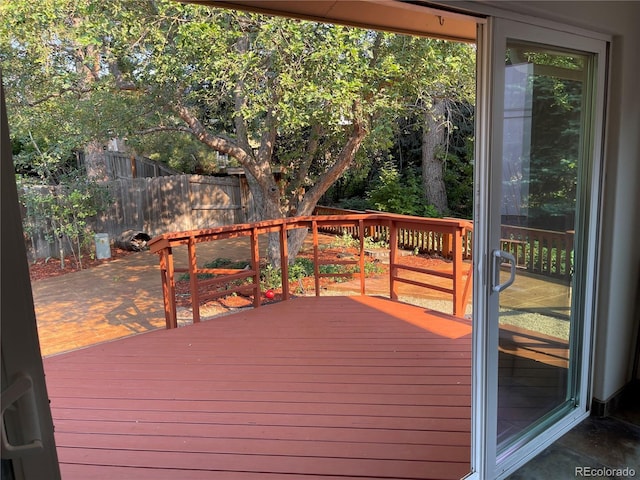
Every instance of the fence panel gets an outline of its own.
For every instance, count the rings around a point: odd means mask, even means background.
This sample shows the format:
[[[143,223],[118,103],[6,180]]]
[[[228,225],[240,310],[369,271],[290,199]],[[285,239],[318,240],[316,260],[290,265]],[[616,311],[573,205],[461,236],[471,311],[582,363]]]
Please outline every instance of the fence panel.
[[[92,226],[94,231],[109,234],[110,239],[118,238],[124,232],[128,230],[142,231],[153,237],[168,232],[175,232],[229,225],[247,222],[247,212],[255,212],[255,206],[248,188],[243,188],[239,177],[209,177],[194,175],[175,175],[143,178],[121,178],[105,183],[110,192],[112,200],[107,211],[94,220]],[[46,239],[46,230],[51,229],[44,224],[31,231],[26,243],[32,258],[59,257],[59,242]],[[29,211],[23,211],[28,223]]]
[[[244,222],[244,216],[241,201],[240,183],[238,177],[216,177],[192,176],[189,180],[192,226],[193,230]]]
[[[113,180],[124,179],[139,178],[180,175],[180,173],[158,162],[143,157],[131,155],[119,152],[107,151],[104,154],[104,161],[108,177]]]

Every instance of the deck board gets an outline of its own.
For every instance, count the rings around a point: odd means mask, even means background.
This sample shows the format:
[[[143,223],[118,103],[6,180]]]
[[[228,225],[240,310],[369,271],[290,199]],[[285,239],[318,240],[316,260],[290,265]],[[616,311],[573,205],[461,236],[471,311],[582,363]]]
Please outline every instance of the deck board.
[[[44,359],[61,467],[65,480],[100,478],[262,479],[283,478],[332,478],[457,479],[468,472],[470,454],[471,328],[468,322],[419,308],[374,297],[308,297],[241,312],[185,328],[153,332]]]

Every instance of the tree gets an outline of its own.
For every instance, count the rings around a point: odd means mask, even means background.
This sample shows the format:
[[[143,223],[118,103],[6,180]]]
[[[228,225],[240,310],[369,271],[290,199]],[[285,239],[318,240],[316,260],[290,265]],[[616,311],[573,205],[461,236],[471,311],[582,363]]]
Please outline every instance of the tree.
[[[475,47],[462,43],[434,40],[426,42],[422,38],[398,36],[394,40],[400,44],[395,48],[402,57],[398,62],[409,67],[403,73],[406,89],[404,93],[409,104],[408,115],[416,119],[422,120],[418,125],[422,133],[421,140],[422,150],[421,161],[423,193],[426,203],[434,207],[441,216],[448,212],[447,190],[444,182],[447,155],[450,139],[449,133],[453,130],[453,113],[457,104],[464,103],[474,104],[475,94]]]
[[[311,214],[320,197],[349,167],[366,163],[366,151],[389,147],[393,133],[390,121],[406,106],[407,92],[418,83],[424,89],[431,81],[412,72],[429,72],[415,64],[423,61],[417,52],[407,54],[408,47],[428,50],[434,41],[339,26],[242,13],[160,0],[147,2],[46,0],[35,4],[19,0],[0,5],[2,19],[0,53],[8,71],[9,111],[20,138],[32,131],[45,140],[64,125],[65,145],[83,145],[94,139],[125,136],[133,143],[137,137],[161,133],[188,134],[211,149],[234,158],[244,169],[262,219]],[[289,238],[292,259],[300,246],[305,232],[291,232]],[[277,242],[270,242],[270,258],[276,258]]]
[[[419,179],[412,170],[407,170],[403,178],[400,173],[393,164],[387,163],[381,170],[378,180],[375,186],[369,193],[369,199],[377,210],[394,213],[422,216],[439,217],[438,212],[434,210],[432,206],[423,204]]]
[[[77,170],[71,170],[59,176],[55,181],[49,177],[46,186],[41,183],[33,183],[26,180],[21,182],[22,191],[21,200],[25,208],[25,214],[23,220],[24,231],[33,239],[33,235],[39,231],[48,232],[48,240],[53,241],[58,240],[61,251],[65,250],[63,240],[66,240],[78,268],[82,270],[82,251],[92,237],[93,232],[91,224],[91,218],[106,210],[110,199],[110,195],[107,187],[87,177],[84,173]]]

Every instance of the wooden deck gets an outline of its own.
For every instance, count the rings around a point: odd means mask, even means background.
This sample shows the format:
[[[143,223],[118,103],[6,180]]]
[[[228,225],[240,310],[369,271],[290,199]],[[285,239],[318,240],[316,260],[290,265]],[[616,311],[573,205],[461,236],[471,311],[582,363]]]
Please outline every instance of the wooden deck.
[[[184,328],[152,332],[44,359],[62,475],[65,480],[102,478],[137,479],[238,479],[327,478],[458,479],[469,471],[471,414],[471,326],[468,321],[375,297],[306,297],[249,310]]]

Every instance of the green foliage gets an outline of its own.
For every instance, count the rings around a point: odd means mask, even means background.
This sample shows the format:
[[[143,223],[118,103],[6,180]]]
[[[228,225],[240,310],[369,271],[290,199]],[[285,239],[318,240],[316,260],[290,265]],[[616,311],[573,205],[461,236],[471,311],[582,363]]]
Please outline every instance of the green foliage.
[[[582,106],[582,82],[546,77],[535,77],[533,87],[533,117],[530,162],[527,179],[529,184],[528,209],[532,225],[542,228],[552,228],[563,229],[567,227],[563,222],[565,216],[572,220],[575,211],[576,189],[578,172],[580,141],[580,122]],[[557,226],[539,222],[548,220],[552,216],[558,217],[560,222]],[[563,126],[562,132],[558,132],[558,126]]]
[[[349,270],[347,266],[341,265],[328,264],[324,264],[319,266],[319,273],[324,274],[338,274],[349,273]],[[339,282],[343,282],[347,277],[340,276],[338,277],[328,277],[333,280]]]
[[[23,222],[24,232],[31,236],[38,231],[45,231],[46,238],[50,241],[56,238],[66,238],[79,267],[82,268],[82,248],[90,243],[93,232],[90,225],[92,218],[106,210],[110,202],[110,195],[106,187],[89,179],[81,172],[74,171],[59,177],[59,184],[53,187],[48,187],[40,185],[31,185],[20,180],[21,190],[20,200],[26,210]]]
[[[393,164],[388,163],[381,170],[377,185],[369,192],[369,199],[373,204],[377,210],[394,213],[430,217],[437,217],[439,216],[434,208],[424,203],[419,177],[412,171],[406,172],[404,178]]]
[[[148,158],[166,164],[171,168],[179,172],[208,175],[216,173],[222,165],[218,152],[213,151],[192,137],[183,135],[179,136],[166,132],[162,132],[154,135],[149,135],[134,137],[128,141],[128,146],[138,151],[149,152]]]
[[[358,197],[351,197],[349,198],[343,199],[337,202],[336,206],[339,208],[353,210],[363,211],[374,208],[368,198]]]
[[[574,221],[581,148],[584,141],[581,130],[581,120],[584,116],[585,102],[584,83],[579,72],[588,68],[585,55],[544,52],[525,44],[513,46],[507,53],[506,64],[512,64],[525,62],[535,63],[541,73],[531,75],[526,86],[526,93],[531,102],[531,146],[529,155],[522,159],[518,158],[518,152],[514,152],[513,162],[522,164],[515,181],[520,184],[517,189],[523,193],[522,198],[513,198],[516,207],[526,219],[526,226],[552,230],[571,230]],[[506,178],[502,191],[515,190]],[[524,86],[515,84],[509,87],[520,91]],[[522,224],[523,218],[518,218],[518,223]]]
[[[298,282],[307,277],[313,277],[314,273],[314,267],[313,260],[303,257],[298,257],[294,263],[288,267],[289,282]],[[282,281],[281,270],[268,264],[260,270],[261,288],[264,290],[272,288],[280,288]],[[329,274],[358,273],[360,267],[356,266],[324,264],[318,267],[319,273],[324,274]],[[378,263],[371,261],[365,261],[365,274],[369,275],[381,273],[383,269]],[[340,282],[345,281],[348,277],[338,276],[340,277],[330,277],[333,281]]]
[[[211,139],[249,154],[245,161],[255,165],[257,150],[271,166],[271,171],[280,171],[282,197],[277,206],[281,213],[293,212],[316,185],[323,192],[335,179],[328,177],[356,124],[366,126],[367,136],[353,158],[348,173],[359,184],[345,196],[362,195],[375,172],[370,163],[387,161],[389,149],[397,136],[396,119],[424,107],[433,96],[473,99],[474,47],[470,45],[233,11],[171,1],[133,2],[126,0],[43,0],[38,3],[16,0],[0,3],[0,60],[3,65],[10,120],[16,144],[24,148],[15,158],[38,171],[29,150],[33,138],[44,153],[63,160],[90,141],[124,136],[141,153],[187,171],[210,171],[216,161],[209,152],[215,145],[195,146],[193,124],[184,119],[187,110],[204,130],[198,139]],[[185,132],[189,132],[193,139],[183,142]],[[267,138],[273,150],[261,144]]]
[[[352,276],[359,273],[359,265],[324,264],[319,267],[319,272],[322,274],[337,274],[342,276],[329,277],[331,280],[339,283],[347,280],[351,277],[341,275],[349,272]],[[382,273],[384,270],[379,263],[372,261],[364,261],[364,269],[365,275],[374,275]]]
[[[302,257],[298,257],[293,264],[288,266],[288,271],[289,281],[298,281],[306,277],[313,276],[314,272],[313,261],[310,259]],[[261,269],[261,283],[263,289],[276,288],[281,286],[282,280],[281,270],[268,264]]]
[[[389,243],[386,238],[376,239],[369,237],[365,237],[364,246],[365,250],[380,249],[389,249]]]
[[[358,238],[354,238],[346,229],[341,236],[336,236],[332,242],[328,244],[326,248],[359,249],[360,247],[360,241]],[[364,240],[364,249],[375,249],[390,248],[387,239],[376,239],[367,236]]]
[[[310,259],[302,257],[298,257],[293,264],[288,266],[288,273],[290,281],[298,281],[306,277],[312,276],[314,272],[314,268],[313,261]]]
[[[261,269],[260,276],[261,286],[262,290],[277,288],[281,286],[282,280],[281,270],[268,263],[265,267]]]
[[[359,240],[351,235],[347,230],[343,230],[342,236],[336,236],[328,246],[328,247],[348,249],[346,248],[359,248]]]
[[[472,219],[473,213],[473,178],[474,156],[474,107],[466,103],[452,103],[449,107],[450,122],[446,132],[448,138],[445,156],[445,168],[443,177],[445,184],[449,209],[449,215],[458,218]]]

